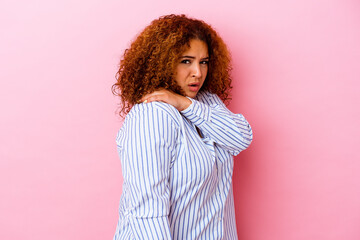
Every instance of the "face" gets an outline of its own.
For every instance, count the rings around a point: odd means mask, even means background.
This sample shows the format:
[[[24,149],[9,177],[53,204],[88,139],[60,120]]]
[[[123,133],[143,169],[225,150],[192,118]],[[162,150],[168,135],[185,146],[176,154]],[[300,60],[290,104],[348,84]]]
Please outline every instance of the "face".
[[[198,92],[201,88],[205,80],[208,70],[209,57],[207,44],[199,39],[194,39],[190,41],[190,47],[186,51],[182,53],[178,61],[176,68],[175,79],[177,83],[181,88],[185,94],[187,96],[194,99]]]

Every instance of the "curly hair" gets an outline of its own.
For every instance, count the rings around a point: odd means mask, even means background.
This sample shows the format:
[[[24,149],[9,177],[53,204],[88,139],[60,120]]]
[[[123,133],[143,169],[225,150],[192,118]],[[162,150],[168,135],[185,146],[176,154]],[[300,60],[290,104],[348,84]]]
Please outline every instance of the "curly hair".
[[[116,82],[112,87],[112,91],[114,95],[120,96],[121,102],[121,106],[120,115],[127,114],[130,110],[145,94],[150,93],[160,88],[165,88],[180,94],[184,95],[181,89],[177,84],[175,80],[175,70],[179,58],[190,46],[190,40],[197,39],[204,41],[208,45],[209,59],[209,67],[206,79],[200,91],[208,91],[217,95],[224,101],[229,100],[229,94],[232,87],[230,74],[231,68],[230,62],[231,62],[230,54],[224,42],[213,28],[206,23],[200,20],[189,18],[184,15],[177,15],[171,14],[152,21],[150,25],[143,30],[132,43],[129,49],[126,49],[120,62],[120,66],[116,75]]]

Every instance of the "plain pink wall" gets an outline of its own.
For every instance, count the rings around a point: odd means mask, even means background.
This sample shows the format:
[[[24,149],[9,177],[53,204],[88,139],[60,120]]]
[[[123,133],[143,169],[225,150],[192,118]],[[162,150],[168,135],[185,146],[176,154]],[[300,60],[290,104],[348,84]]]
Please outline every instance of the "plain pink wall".
[[[121,54],[138,32],[157,16],[172,13],[183,13],[205,20],[216,28],[232,51],[234,66],[233,77],[234,81],[233,98],[230,108],[245,115],[253,127],[254,140],[250,148],[235,158],[234,187],[239,238],[243,240],[360,240],[360,153],[359,149],[360,127],[359,89],[360,83],[360,3],[354,0],[330,0],[268,1],[264,0],[224,1],[187,0],[175,2],[163,0],[151,1],[102,1],[98,0],[76,1],[16,1],[2,0],[0,4],[0,111],[0,239],[53,239],[111,239],[115,230],[119,198],[121,193],[121,175],[120,162],[116,152],[115,137],[122,120],[115,114],[117,101],[110,90]]]

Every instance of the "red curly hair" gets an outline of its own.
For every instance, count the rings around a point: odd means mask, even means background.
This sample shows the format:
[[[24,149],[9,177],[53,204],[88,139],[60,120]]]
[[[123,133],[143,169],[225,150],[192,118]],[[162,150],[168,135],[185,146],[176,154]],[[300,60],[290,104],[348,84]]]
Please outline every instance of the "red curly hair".
[[[180,55],[190,47],[190,40],[197,39],[204,41],[208,45],[209,59],[209,67],[206,79],[200,91],[208,91],[217,95],[224,101],[229,100],[229,93],[232,87],[230,73],[231,68],[230,61],[230,54],[225,44],[216,32],[211,26],[200,20],[189,18],[184,15],[176,15],[172,14],[161,17],[151,22],[151,24],[144,29],[131,44],[130,48],[125,50],[119,69],[116,75],[117,82],[112,86],[113,94],[121,97],[121,107],[120,114],[127,114],[130,110],[145,94],[150,93],[160,88],[165,88],[180,94],[184,95],[181,89],[177,84],[174,78],[176,69]]]

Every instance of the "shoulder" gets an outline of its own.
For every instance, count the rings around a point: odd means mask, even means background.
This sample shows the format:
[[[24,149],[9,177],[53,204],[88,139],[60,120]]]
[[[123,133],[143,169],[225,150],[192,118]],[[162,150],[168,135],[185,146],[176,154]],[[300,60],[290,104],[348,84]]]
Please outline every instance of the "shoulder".
[[[180,113],[172,106],[168,104],[160,102],[153,102],[149,103],[143,103],[134,105],[130,112],[126,116],[124,122],[122,126],[119,130],[117,135],[116,140],[118,146],[122,146],[131,139],[136,139],[138,140],[142,138],[141,136],[163,137],[167,139],[176,137],[178,135],[176,133],[179,128],[179,117]]]
[[[179,123],[179,118],[180,114],[176,108],[169,104],[161,102],[151,102],[149,103],[142,103],[134,105],[128,114],[125,119],[125,123],[127,121],[134,121],[136,118],[136,121],[148,121],[150,120],[155,121],[159,121],[177,126]]]

